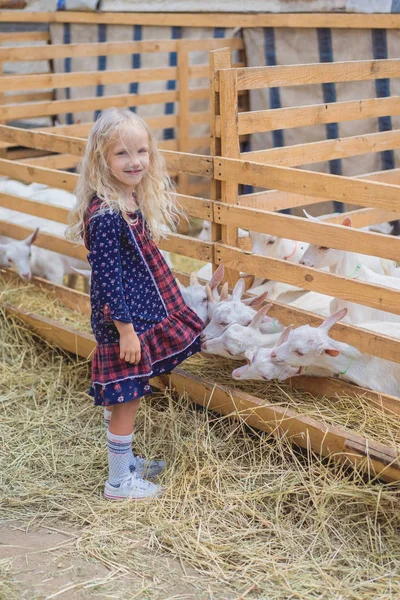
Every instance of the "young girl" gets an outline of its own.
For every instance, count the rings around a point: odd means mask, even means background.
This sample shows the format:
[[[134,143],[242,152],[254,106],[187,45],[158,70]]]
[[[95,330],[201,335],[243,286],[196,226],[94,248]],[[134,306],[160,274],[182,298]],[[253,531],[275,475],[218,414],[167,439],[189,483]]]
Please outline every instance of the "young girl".
[[[143,477],[151,479],[164,469],[164,461],[148,461],[133,455],[131,447],[134,423],[141,397],[152,392],[148,378],[172,370],[185,359],[200,350],[200,334],[204,326],[200,318],[186,305],[170,270],[153,240],[160,239],[168,226],[173,227],[179,214],[164,163],[151,133],[144,121],[128,109],[110,109],[101,114],[90,133],[77,187],[77,204],[71,215],[70,239],[83,239],[89,251],[88,260],[92,268],[91,283],[92,327],[97,343],[92,362],[92,384],[90,392],[96,405],[104,405],[106,425],[109,473],[104,490],[105,498],[113,500],[128,498],[139,500],[159,495],[161,488]]]

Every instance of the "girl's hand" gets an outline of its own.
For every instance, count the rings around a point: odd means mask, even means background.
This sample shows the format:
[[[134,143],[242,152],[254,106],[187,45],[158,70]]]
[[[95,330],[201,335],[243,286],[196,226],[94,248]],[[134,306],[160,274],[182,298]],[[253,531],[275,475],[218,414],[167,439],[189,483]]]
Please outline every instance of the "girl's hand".
[[[114,321],[120,336],[120,359],[130,363],[137,364],[140,362],[141,356],[141,346],[140,341],[133,327],[132,323],[125,323],[117,321]]]

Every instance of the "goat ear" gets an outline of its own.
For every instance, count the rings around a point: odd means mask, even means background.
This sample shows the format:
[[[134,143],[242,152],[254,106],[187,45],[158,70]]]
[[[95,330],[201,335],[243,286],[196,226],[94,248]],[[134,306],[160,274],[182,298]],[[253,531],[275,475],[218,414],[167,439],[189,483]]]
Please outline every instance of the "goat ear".
[[[253,318],[249,326],[254,328],[258,330],[265,316],[269,310],[271,308],[272,304],[268,304],[261,307]]]
[[[209,285],[212,290],[218,286],[222,281],[224,276],[224,265],[220,264],[212,276],[209,282]]]
[[[247,361],[248,365],[251,365],[254,360],[255,356],[255,352],[252,350],[246,350],[245,355],[245,357]]]
[[[206,291],[208,302],[213,304],[214,302],[215,304],[215,298],[214,300],[212,292],[208,283],[207,283],[205,287],[206,287]]]
[[[258,296],[249,298],[242,300],[243,304],[253,307],[257,306],[263,302],[267,297],[268,295],[268,291],[266,291]]]
[[[324,352],[329,355],[333,357],[336,357],[341,354],[340,350],[339,350],[332,348],[326,348]]]
[[[233,290],[232,295],[232,300],[235,301],[240,301],[243,294],[245,287],[245,283],[244,281],[241,277],[237,282]]]
[[[306,219],[308,219],[315,222],[320,222],[320,219],[317,218],[310,214],[304,209],[303,210],[304,215],[308,218]]]
[[[345,217],[342,221],[341,225],[343,226],[352,227],[352,221],[350,217]]]
[[[293,323],[285,328],[280,337],[277,341],[275,345],[275,347],[279,346],[286,342],[290,334],[294,327]]]
[[[39,228],[36,228],[34,232],[24,240],[23,241],[26,245],[31,246],[36,240],[39,234]]]
[[[220,297],[220,301],[228,301],[229,297],[228,292],[228,282],[225,282],[222,288]]]
[[[328,331],[332,328],[334,324],[345,317],[347,313],[347,308],[342,308],[344,309],[339,310],[323,321],[323,323],[318,327],[323,329],[327,332]]]
[[[190,275],[190,285],[195,285],[199,283],[197,275],[195,272],[192,272]]]

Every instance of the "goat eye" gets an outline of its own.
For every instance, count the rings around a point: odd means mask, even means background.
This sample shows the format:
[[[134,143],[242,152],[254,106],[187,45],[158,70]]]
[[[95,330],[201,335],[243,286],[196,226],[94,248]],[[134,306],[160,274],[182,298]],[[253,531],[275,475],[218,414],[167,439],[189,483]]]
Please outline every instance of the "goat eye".
[[[203,298],[205,299],[202,299],[202,304],[207,303],[207,298]]]
[[[319,249],[320,250],[325,251],[329,249],[329,248],[324,246],[320,246]]]
[[[12,264],[13,260],[10,258],[6,259],[8,260],[8,264]]]
[[[304,354],[299,350],[295,350],[295,353],[299,356],[303,356]]]
[[[273,245],[276,241],[276,239],[270,239],[267,243],[267,245]]]
[[[230,323],[224,322],[220,322],[219,325],[225,327],[226,325],[226,328],[229,324]]]

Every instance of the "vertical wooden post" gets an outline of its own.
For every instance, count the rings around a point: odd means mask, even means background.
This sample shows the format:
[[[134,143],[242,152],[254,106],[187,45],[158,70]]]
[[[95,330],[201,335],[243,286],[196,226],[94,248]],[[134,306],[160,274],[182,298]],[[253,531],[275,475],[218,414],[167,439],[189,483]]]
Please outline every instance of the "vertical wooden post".
[[[190,83],[189,76],[189,50],[185,39],[177,40],[178,62],[178,120],[178,150],[181,152],[189,152],[190,148],[189,144],[190,134],[190,114],[189,87]],[[178,191],[183,194],[188,194],[189,190],[189,178],[188,174],[180,172],[178,175]],[[178,229],[180,233],[188,234],[189,230],[189,224],[185,219],[181,219]]]
[[[219,70],[220,102],[220,124],[221,146],[221,156],[229,158],[240,158],[239,134],[238,129],[238,103],[237,80],[237,73],[236,69]],[[234,182],[221,181],[221,202],[236,204],[238,203],[238,184]],[[236,247],[238,246],[238,232],[236,226],[223,225],[221,228],[221,239],[223,243]],[[227,278],[230,285],[234,285],[239,277],[239,272],[230,269],[227,274]]]
[[[1,106],[5,104],[5,96],[4,92],[0,92],[0,113],[1,111]],[[1,148],[0,151],[0,158],[7,158],[7,148]],[[0,61],[0,78],[4,75],[3,68],[3,62]],[[8,121],[0,119],[0,124],[6,125]],[[1,41],[0,43],[0,47],[2,47]]]
[[[220,69],[224,69],[231,68],[231,52],[230,48],[223,48],[209,52],[210,74],[210,142],[210,152],[211,156],[221,156],[221,139],[216,132],[216,119],[220,114],[220,95],[216,88],[216,82],[217,74]],[[213,179],[211,183],[211,199],[221,201],[221,181]],[[213,220],[211,230],[211,241],[215,242],[222,239],[222,226]],[[217,264],[213,261],[213,272],[217,268]]]

